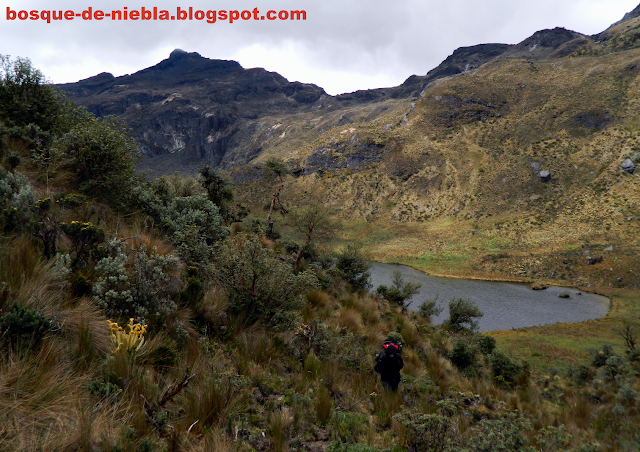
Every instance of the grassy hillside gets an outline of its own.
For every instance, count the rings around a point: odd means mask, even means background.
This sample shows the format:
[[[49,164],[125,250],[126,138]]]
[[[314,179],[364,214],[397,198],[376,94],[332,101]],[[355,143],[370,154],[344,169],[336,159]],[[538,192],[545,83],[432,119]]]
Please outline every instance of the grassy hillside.
[[[638,50],[632,50],[538,62],[500,60],[431,87],[411,106],[401,100],[316,116],[283,117],[280,123],[264,123],[260,158],[282,157],[297,176],[285,176],[280,198],[288,211],[320,204],[339,224],[327,238],[314,237],[315,249],[299,250],[302,236],[275,214],[279,237],[264,237],[265,209],[277,184],[252,167],[236,172],[260,179],[235,188],[236,200],[252,208],[251,217],[229,224],[241,210],[219,179],[167,177],[148,182],[134,175],[136,147],[121,124],[112,119],[98,120],[64,101],[25,60],[5,62],[0,89],[0,229],[0,450],[167,451],[514,451],[626,451],[640,448],[637,276],[638,176],[621,172],[622,157],[636,158],[635,92]],[[412,313],[364,288],[363,253],[341,245],[359,240],[371,257],[447,275],[560,282],[603,292],[614,300],[608,317],[577,325],[558,325],[477,335],[469,322],[431,326],[430,312]],[[387,392],[372,368],[385,338],[402,341],[404,365],[399,392]],[[542,183],[531,162],[551,172],[551,181]],[[313,174],[295,173],[306,162],[317,163]],[[301,272],[294,272],[294,255],[302,250]],[[588,266],[584,252],[604,260]]]

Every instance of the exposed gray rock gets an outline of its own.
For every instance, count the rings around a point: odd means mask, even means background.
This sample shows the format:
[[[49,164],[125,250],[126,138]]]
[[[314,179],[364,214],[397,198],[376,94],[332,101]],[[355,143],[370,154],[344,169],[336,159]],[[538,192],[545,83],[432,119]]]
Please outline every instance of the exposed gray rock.
[[[632,159],[627,158],[627,159],[623,161],[620,165],[622,169],[626,172],[630,174],[633,174],[635,170],[635,166],[631,160]]]
[[[339,127],[344,125],[353,123],[353,121],[345,114],[344,116],[343,114],[339,121],[335,123],[335,127]]]
[[[603,251],[613,251],[613,246],[609,246],[605,248],[604,249]]]
[[[530,164],[532,167],[535,174],[539,173],[540,169],[540,163],[538,162],[531,162]]]
[[[545,170],[540,172],[539,175],[541,182],[546,182],[550,181],[551,177],[551,176],[550,172]]]
[[[386,124],[383,128],[383,130],[388,131],[386,130],[390,130],[392,128],[392,124]]]
[[[346,146],[345,143],[333,143],[314,149],[309,157],[305,161],[303,175],[307,175],[328,170],[332,170],[344,168],[353,168],[379,160],[383,153],[383,147],[373,144],[369,144],[356,140],[352,146]]]

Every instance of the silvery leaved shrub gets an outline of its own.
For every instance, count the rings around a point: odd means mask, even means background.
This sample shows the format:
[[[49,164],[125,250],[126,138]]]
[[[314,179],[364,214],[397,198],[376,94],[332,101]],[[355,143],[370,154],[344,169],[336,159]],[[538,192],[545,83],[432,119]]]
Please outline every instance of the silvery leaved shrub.
[[[171,297],[174,291],[171,281],[171,273],[178,265],[178,258],[172,255],[159,255],[155,247],[148,254],[146,246],[142,245],[138,248],[131,248],[127,254],[123,242],[111,242],[110,247],[113,255],[100,260],[96,266],[96,271],[99,276],[97,281],[93,288],[93,294],[98,304],[109,318],[135,318],[138,322],[161,323],[178,308]]]

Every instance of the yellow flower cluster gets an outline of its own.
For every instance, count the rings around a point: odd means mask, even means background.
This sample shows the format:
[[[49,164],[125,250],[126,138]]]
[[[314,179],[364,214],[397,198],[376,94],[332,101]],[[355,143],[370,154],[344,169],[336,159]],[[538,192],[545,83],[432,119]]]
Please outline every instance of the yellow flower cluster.
[[[129,330],[127,332],[115,322],[107,320],[108,326],[115,348],[113,353],[123,352],[124,353],[132,351],[139,351],[142,347],[144,343],[144,335],[147,330],[147,325],[134,324],[134,320],[132,317],[125,327]]]

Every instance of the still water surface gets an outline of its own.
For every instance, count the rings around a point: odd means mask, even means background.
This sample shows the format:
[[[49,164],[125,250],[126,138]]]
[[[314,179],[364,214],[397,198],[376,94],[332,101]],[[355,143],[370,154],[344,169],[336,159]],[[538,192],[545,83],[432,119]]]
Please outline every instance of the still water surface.
[[[534,291],[524,284],[457,279],[432,276],[402,265],[371,262],[372,266],[370,270],[373,290],[380,284],[391,285],[391,278],[393,270],[399,270],[406,281],[421,283],[420,293],[413,297],[413,302],[409,309],[418,310],[420,304],[427,298],[432,298],[437,295],[444,308],[443,312],[433,320],[438,324],[448,318],[448,301],[455,297],[469,298],[477,304],[484,314],[479,320],[479,331],[501,330],[567,322],[579,322],[602,317],[607,314],[610,300],[603,296],[582,292],[577,289],[553,286],[543,290]],[[569,299],[557,297],[562,291],[571,294]]]

